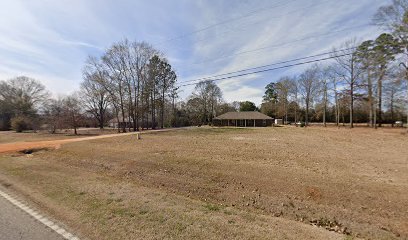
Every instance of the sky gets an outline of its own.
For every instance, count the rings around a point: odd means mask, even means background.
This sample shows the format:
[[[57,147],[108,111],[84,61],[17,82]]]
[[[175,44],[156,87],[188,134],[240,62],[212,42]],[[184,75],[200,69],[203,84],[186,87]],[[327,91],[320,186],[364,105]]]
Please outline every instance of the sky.
[[[23,75],[34,78],[42,82],[55,95],[69,94],[78,90],[82,79],[82,69],[88,56],[99,56],[114,43],[126,38],[133,41],[146,41],[162,52],[178,74],[178,83],[205,77],[312,55],[329,51],[350,39],[359,41],[376,38],[381,31],[377,27],[370,24],[373,15],[380,6],[388,4],[388,0],[206,0],[53,0],[0,0],[0,81]],[[217,82],[223,93],[226,102],[251,100],[257,104],[261,103],[265,86],[270,82],[276,82],[281,76],[298,74],[308,66],[304,65],[284,69],[229,79]],[[185,99],[192,93],[194,86],[185,86],[180,88],[181,100]]]

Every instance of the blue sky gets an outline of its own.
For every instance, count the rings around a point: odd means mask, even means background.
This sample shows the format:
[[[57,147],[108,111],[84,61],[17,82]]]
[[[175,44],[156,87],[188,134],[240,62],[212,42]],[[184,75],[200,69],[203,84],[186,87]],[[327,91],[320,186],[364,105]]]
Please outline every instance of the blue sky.
[[[88,55],[99,55],[114,42],[127,38],[131,40],[148,42],[165,54],[176,71],[180,82],[223,73],[325,52],[353,37],[359,40],[374,38],[381,32],[376,27],[370,25],[371,17],[380,6],[390,3],[385,0],[232,0],[151,0],[147,1],[127,0],[0,0],[0,79],[4,80],[21,75],[33,77],[44,83],[54,94],[67,94],[79,89],[79,84],[82,80],[82,68]],[[300,66],[283,70],[247,76],[218,82],[227,101],[248,100],[261,103],[264,87],[268,83],[284,75],[298,74],[306,66]],[[192,92],[193,86],[182,88],[180,95],[184,99]]]

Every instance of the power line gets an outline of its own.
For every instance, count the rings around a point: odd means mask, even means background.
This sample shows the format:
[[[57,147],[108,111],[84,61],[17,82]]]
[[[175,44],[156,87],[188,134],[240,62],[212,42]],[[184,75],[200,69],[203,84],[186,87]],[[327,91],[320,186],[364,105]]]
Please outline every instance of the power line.
[[[340,52],[356,49],[356,47],[351,47],[349,48],[341,49],[332,51],[304,57],[298,58],[293,59],[265,65],[254,67],[244,69],[226,73],[224,73],[212,76],[200,78],[198,79],[190,80],[179,82],[180,83],[194,82],[198,81],[209,80],[209,79],[219,77],[236,73],[244,72],[272,66],[298,61],[313,58],[330,54]]]
[[[356,28],[359,28],[365,26],[369,26],[369,24],[364,24],[362,25],[356,26],[343,29],[331,32],[329,32],[318,35],[311,36],[299,39],[298,39],[288,42],[272,45],[259,48],[241,52],[236,53],[229,55],[218,57],[220,58],[215,58],[195,63],[194,63],[183,65],[184,67],[187,66],[195,65],[213,61],[216,61],[220,59],[223,59],[238,55],[244,54],[257,51],[262,50],[269,48],[276,48],[282,46],[287,45],[305,40],[333,34]]]
[[[290,14],[292,14],[296,12],[312,8],[326,3],[331,1],[333,0],[327,0],[314,4],[312,4],[308,6],[296,9],[277,16],[270,17],[267,19],[276,19],[281,18]],[[168,41],[171,41],[181,39],[200,32],[206,30],[210,29],[211,27],[208,26],[208,27],[192,32],[188,33],[172,38],[165,40],[161,42],[157,43],[157,45],[160,45]],[[222,32],[221,35],[232,32],[243,31],[242,29],[240,30],[231,30]],[[196,43],[208,40],[207,38],[201,38],[203,39],[195,40],[194,43]],[[264,20],[260,21],[258,21],[254,23],[249,24],[251,25],[258,24]],[[235,19],[238,20],[240,19]]]
[[[249,12],[247,14],[237,17],[232,18],[210,25],[207,26],[197,30],[187,33],[171,38],[168,39],[158,43],[155,45],[160,45],[166,42],[172,41],[184,38],[204,31],[215,27],[221,25],[238,20],[249,17],[257,13],[267,10],[287,5],[288,4],[298,0],[291,0],[289,1],[285,0],[287,1],[282,1],[277,3],[277,4],[270,7],[260,9]]]
[[[228,55],[221,56],[216,58],[209,59],[199,62],[188,64],[191,65],[196,65],[204,63],[211,62],[222,59],[228,58],[239,55],[246,54],[263,50],[271,48],[275,48],[306,40],[315,38],[320,37],[327,36],[338,33],[353,29],[369,26],[371,24],[363,24],[361,25],[355,26],[334,31],[324,33],[317,35],[309,36],[293,40],[292,41],[284,42],[278,44],[270,45],[245,51],[243,51],[235,53]]]
[[[351,55],[353,53],[345,53],[347,54],[343,54],[335,56],[329,57],[313,60],[288,65],[272,68],[245,73],[240,74],[232,76],[222,77],[224,78],[218,78],[206,80],[212,82],[224,80],[233,78],[245,76],[253,74],[266,72],[281,69],[296,66],[304,65],[306,64],[319,62],[328,60],[333,59],[339,57]],[[182,87],[187,86],[194,85],[197,83],[188,83],[190,84],[185,84],[177,86],[178,87]],[[201,80],[195,80],[199,82]]]

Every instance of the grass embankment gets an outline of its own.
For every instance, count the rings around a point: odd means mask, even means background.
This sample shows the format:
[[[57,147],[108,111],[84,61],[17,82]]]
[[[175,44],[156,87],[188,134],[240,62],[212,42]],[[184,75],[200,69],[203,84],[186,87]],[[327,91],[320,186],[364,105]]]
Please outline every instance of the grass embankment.
[[[31,155],[0,156],[0,172],[18,187],[29,189],[30,195],[53,215],[68,222],[72,228],[91,238],[102,239],[145,238],[186,238],[219,239],[230,238],[253,239],[343,239],[347,236],[324,230],[325,229],[368,238],[391,239],[408,237],[407,187],[408,177],[408,144],[405,136],[394,130],[373,131],[369,129],[334,129],[312,128],[306,129],[285,127],[258,129],[204,128],[145,134],[139,141],[133,136],[95,140],[68,144],[57,150],[35,153]],[[310,224],[322,226],[317,229]]]

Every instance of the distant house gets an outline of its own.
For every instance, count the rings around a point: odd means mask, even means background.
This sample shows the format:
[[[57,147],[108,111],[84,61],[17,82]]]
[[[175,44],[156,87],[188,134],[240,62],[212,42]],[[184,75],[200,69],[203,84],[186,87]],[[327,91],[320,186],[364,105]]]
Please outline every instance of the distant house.
[[[213,119],[213,125],[216,126],[225,126],[246,127],[263,127],[272,126],[273,122],[274,119],[266,115],[256,111],[248,111],[244,112],[229,112],[221,115]]]
[[[123,117],[119,117],[119,121],[119,123],[117,118],[115,118],[111,119],[108,123],[109,127],[114,128],[123,128],[123,125],[126,128],[133,127],[133,123],[132,119],[127,118],[123,119]]]

